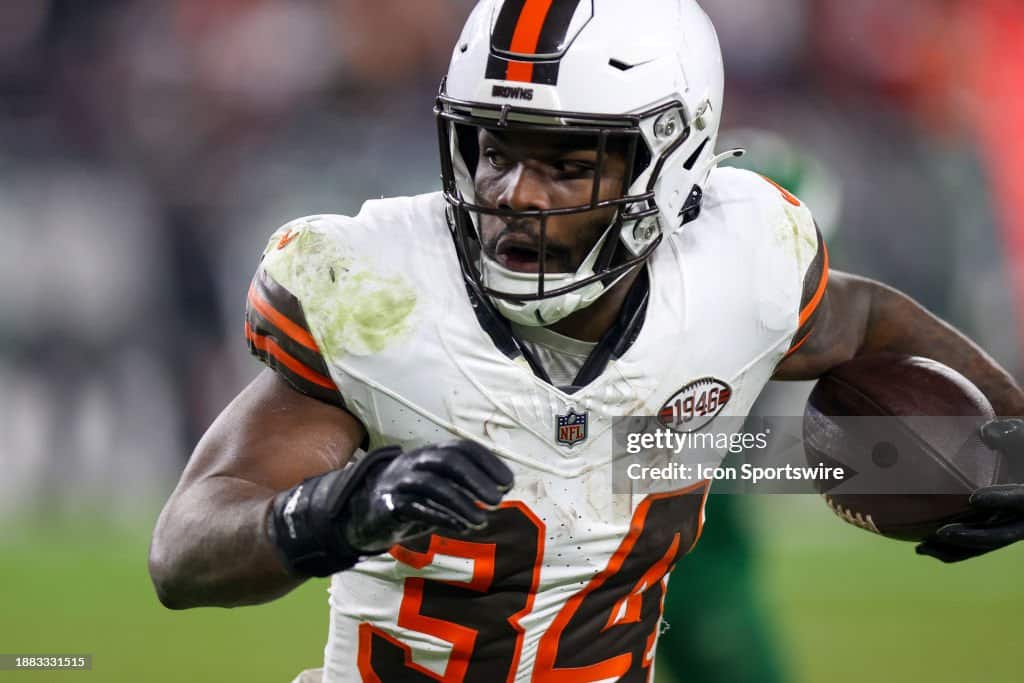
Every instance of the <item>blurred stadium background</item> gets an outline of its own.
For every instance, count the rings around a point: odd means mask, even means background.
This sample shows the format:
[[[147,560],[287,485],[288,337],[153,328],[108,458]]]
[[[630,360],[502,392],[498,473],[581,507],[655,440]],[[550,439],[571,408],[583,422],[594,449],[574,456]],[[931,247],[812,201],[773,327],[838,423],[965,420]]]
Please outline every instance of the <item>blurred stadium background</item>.
[[[92,673],[0,673],[0,679],[135,681],[221,680],[282,681],[320,660],[327,623],[325,582],[314,582],[274,605],[234,610],[165,611],[154,597],[145,568],[149,532],[195,441],[219,410],[260,368],[245,350],[240,323],[245,289],[265,239],[278,224],[301,214],[357,211],[364,198],[429,191],[439,186],[432,99],[470,0],[1,0],[0,5],[0,401],[0,653],[93,653]],[[718,27],[727,63],[726,140],[752,145],[753,162],[782,182],[800,183],[804,197],[827,226],[835,267],[886,280],[969,332],[1020,378],[1024,284],[1024,4],[1012,0],[702,0]],[[839,522],[814,497],[764,497],[736,502],[736,532],[746,537],[742,567],[781,680],[1020,681],[1024,654],[1015,641],[1024,626],[1021,548],[949,568],[913,555],[911,545],[883,541]],[[701,652],[728,662],[751,656],[747,645],[710,606],[671,629]],[[677,568],[672,587],[712,585],[727,595],[735,567],[714,562],[703,544]],[[763,413],[799,410],[803,387],[773,387]],[[689,680],[685,660],[661,670],[660,681]],[[708,530],[714,530],[717,500],[712,501]]]

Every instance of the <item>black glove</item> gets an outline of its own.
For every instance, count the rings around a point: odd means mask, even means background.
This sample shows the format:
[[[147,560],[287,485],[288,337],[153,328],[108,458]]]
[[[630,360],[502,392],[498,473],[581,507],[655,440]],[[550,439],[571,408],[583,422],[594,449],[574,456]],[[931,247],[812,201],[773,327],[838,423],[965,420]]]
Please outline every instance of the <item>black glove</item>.
[[[514,482],[512,472],[496,455],[472,441],[455,441],[447,444],[423,447],[404,454],[398,446],[379,448],[350,466],[309,479],[276,497],[268,518],[268,532],[289,571],[298,576],[326,576],[353,566],[362,557],[382,553],[393,545],[439,529],[458,534],[485,528],[488,508],[496,507]]]
[[[935,534],[916,547],[917,554],[931,556],[948,563],[969,559],[1006,546],[1024,539],[1024,484],[1001,484],[978,489],[970,497],[969,503],[978,513],[978,519],[968,522],[948,524],[938,529]],[[1013,481],[1024,481],[1024,420],[1017,418],[1003,418],[990,421],[981,427],[981,437],[986,445],[1008,456],[1010,476]]]

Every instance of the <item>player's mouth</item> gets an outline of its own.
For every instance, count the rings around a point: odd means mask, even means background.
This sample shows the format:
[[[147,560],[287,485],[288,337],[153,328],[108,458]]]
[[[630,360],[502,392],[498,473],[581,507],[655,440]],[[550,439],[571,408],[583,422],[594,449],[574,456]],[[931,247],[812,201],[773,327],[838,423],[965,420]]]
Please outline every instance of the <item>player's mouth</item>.
[[[510,270],[527,273],[536,273],[540,271],[540,263],[541,255],[538,242],[529,236],[521,234],[508,234],[499,238],[495,252],[495,258],[500,265]],[[544,253],[544,270],[548,273],[563,272],[567,254],[563,254],[564,249],[548,246]]]

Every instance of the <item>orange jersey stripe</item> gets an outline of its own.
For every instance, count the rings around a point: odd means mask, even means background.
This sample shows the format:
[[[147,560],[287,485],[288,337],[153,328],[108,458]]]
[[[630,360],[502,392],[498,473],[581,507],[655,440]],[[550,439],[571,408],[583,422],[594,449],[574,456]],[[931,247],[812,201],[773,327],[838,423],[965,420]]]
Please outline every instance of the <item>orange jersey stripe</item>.
[[[272,356],[285,367],[300,377],[312,383],[333,391],[337,391],[337,387],[330,378],[316,372],[289,354],[275,342],[272,338],[255,334],[247,320],[245,326],[245,333],[248,340],[259,350]]]
[[[807,341],[811,334],[811,331],[808,331],[801,340],[791,347],[786,353],[784,357],[787,357],[795,352]]]
[[[807,321],[814,313],[821,301],[824,295],[828,281],[829,267],[829,260],[827,248],[823,240],[820,242],[823,253],[823,261],[822,272],[818,286],[812,298],[800,312],[798,322],[798,328],[804,325]]]
[[[766,176],[761,175],[762,178],[779,190],[785,200],[793,206],[800,207],[801,203],[795,196],[777,182]]]
[[[308,331],[279,312],[267,301],[257,293],[254,284],[249,289],[248,296],[249,302],[260,314],[293,340],[299,344],[319,354],[319,349],[315,341]]]

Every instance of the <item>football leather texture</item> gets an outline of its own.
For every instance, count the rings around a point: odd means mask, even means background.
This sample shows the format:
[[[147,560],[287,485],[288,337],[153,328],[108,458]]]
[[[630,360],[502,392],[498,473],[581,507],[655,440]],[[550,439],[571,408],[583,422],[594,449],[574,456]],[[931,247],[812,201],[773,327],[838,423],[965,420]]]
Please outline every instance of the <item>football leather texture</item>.
[[[978,388],[958,372],[938,362],[922,357],[881,354],[857,358],[837,367],[819,379],[808,400],[803,421],[804,450],[810,465],[842,466],[848,475],[842,482],[818,487],[832,511],[849,523],[887,537],[911,541],[922,540],[947,523],[970,520],[974,516],[967,500],[974,489],[1006,481],[1005,456],[983,444],[978,428],[995,416],[992,406]]]

